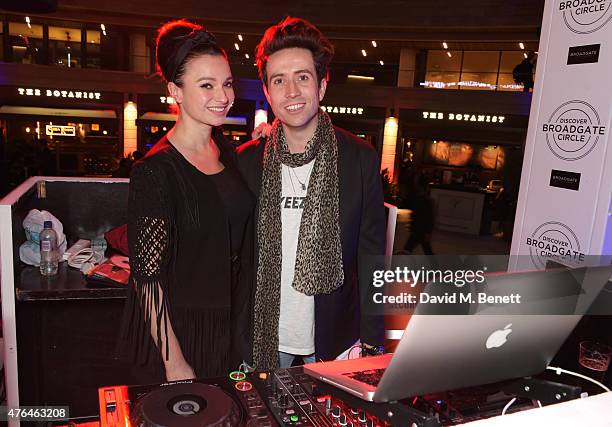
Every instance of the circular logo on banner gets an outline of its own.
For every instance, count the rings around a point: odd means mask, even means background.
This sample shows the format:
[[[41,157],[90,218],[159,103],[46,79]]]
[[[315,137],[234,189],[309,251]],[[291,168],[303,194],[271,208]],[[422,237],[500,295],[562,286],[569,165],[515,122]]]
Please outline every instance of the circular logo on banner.
[[[565,103],[556,108],[549,118],[547,122],[542,125],[542,130],[546,136],[547,145],[555,156],[563,160],[570,161],[581,159],[590,153],[596,146],[601,136],[605,135],[606,126],[601,125],[599,115],[593,106],[584,101],[573,100]]]
[[[532,235],[526,239],[526,243],[529,248],[531,258],[533,263],[536,268],[546,268],[547,261],[556,261],[565,265],[576,265],[585,260],[585,254],[581,252],[581,248],[579,240],[575,233],[566,225],[560,222],[551,221],[543,224],[536,228]]]
[[[589,34],[597,31],[606,25],[612,18],[612,0],[561,0],[559,3],[559,9],[563,14],[563,18],[566,25],[572,32],[580,34]]]

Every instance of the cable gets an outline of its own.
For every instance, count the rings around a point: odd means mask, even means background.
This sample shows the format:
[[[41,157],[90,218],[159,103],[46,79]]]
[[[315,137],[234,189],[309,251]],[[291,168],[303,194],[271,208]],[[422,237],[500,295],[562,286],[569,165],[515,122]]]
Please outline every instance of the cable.
[[[80,269],[88,262],[96,264],[102,261],[103,255],[95,252],[90,248],[83,248],[68,258],[67,262],[69,266],[75,268]]]
[[[502,411],[501,415],[503,416],[509,408],[517,399],[516,397],[514,398],[512,398],[505,406]]]
[[[562,372],[563,373],[575,376],[589,381],[597,385],[607,392],[611,391],[608,387],[603,384],[602,383],[582,374],[571,371],[566,370],[559,367],[554,367],[548,366],[546,369],[555,371],[559,376]]]

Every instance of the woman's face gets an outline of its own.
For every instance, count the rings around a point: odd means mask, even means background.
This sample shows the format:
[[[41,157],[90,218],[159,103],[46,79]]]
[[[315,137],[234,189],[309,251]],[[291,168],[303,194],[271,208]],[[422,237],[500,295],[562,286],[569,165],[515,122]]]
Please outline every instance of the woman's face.
[[[235,97],[231,72],[228,62],[224,56],[207,54],[192,58],[185,64],[185,71],[182,78],[183,84],[180,88],[173,83],[169,83],[170,92],[180,106],[182,116],[196,122],[214,127],[222,125]]]

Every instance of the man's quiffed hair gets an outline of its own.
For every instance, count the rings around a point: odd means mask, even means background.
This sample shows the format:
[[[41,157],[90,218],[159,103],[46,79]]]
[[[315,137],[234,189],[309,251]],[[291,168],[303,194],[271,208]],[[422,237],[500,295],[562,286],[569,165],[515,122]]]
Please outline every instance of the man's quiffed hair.
[[[329,65],[334,54],[334,50],[333,46],[325,36],[310,22],[300,18],[288,17],[281,22],[268,28],[256,49],[256,60],[260,77],[266,86],[268,85],[266,66],[269,56],[280,50],[288,48],[304,48],[311,51],[315,65],[318,83],[328,76]]]

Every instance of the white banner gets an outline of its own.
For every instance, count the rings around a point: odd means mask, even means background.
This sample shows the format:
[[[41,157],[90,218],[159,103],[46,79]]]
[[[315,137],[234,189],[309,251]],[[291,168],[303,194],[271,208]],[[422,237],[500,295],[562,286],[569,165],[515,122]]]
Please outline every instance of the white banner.
[[[580,265],[586,255],[602,255],[605,245],[605,236],[610,226],[610,198],[612,191],[612,152],[610,141],[612,110],[612,0],[548,0],[545,6],[540,44],[535,87],[533,95],[511,254],[516,255],[530,255],[526,265],[513,265],[513,269],[543,268],[550,259],[568,265]]]

